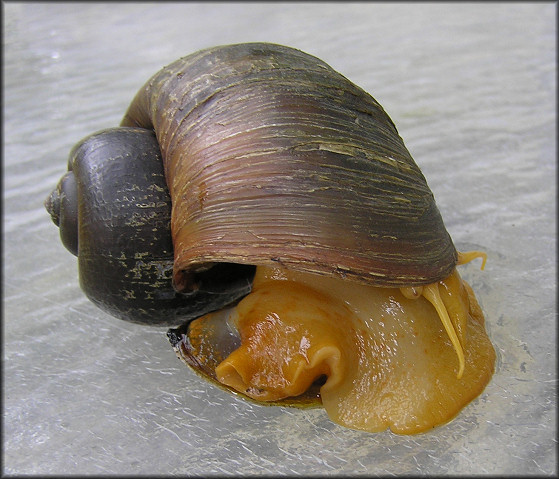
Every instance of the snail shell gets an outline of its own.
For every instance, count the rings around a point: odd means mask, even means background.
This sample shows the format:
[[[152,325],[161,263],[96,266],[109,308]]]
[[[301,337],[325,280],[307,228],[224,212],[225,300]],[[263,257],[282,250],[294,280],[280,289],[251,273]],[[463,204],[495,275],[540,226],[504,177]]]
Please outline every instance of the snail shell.
[[[137,94],[121,124],[155,130],[160,147],[173,206],[171,225],[175,249],[174,282],[179,291],[196,289],[196,273],[218,262],[264,265],[281,265],[290,269],[340,277],[378,286],[406,286],[432,283],[450,275],[458,257],[425,178],[410,155],[390,118],[374,98],[317,58],[290,48],[268,44],[240,44],[204,50],[176,61],[153,76]]]
[[[119,128],[96,133],[76,146],[70,155],[69,171],[45,203],[59,229],[64,246],[78,256],[82,287],[93,301],[116,316],[140,322],[169,324],[205,313],[205,308],[193,308],[189,314],[177,293],[188,295],[192,304],[195,292],[221,294],[222,300],[208,308],[213,309],[248,292],[255,265],[280,265],[289,269],[338,277],[381,286],[409,286],[433,283],[448,276],[457,263],[457,254],[424,176],[410,155],[390,118],[375,99],[322,61],[301,51],[277,45],[256,43],[225,46],[204,50],[176,61],[152,77],[134,98]],[[97,190],[115,193],[124,180],[129,186],[109,201]],[[161,284],[173,259],[172,284]],[[228,291],[238,291],[226,299],[223,294],[224,282]],[[142,177],[137,179],[148,159],[152,162]],[[145,237],[152,228],[158,237]],[[125,219],[142,216],[140,223]],[[200,306],[209,298],[195,300]],[[155,319],[152,307],[161,312]],[[142,136],[136,144],[132,134]],[[96,173],[108,167],[111,173]],[[171,204],[170,231],[167,222]]]

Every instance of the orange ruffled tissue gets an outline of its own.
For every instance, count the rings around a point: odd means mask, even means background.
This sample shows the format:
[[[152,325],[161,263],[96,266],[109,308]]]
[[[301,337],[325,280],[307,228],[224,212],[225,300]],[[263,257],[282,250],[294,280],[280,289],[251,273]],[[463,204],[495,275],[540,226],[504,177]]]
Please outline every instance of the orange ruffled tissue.
[[[444,280],[426,287],[412,288],[380,288],[322,276],[269,267],[258,267],[251,292],[233,308],[204,316],[190,324],[188,348],[183,343],[181,355],[205,364],[217,381],[255,400],[276,403],[287,398],[296,398],[314,387],[319,389],[319,399],[331,420],[346,427],[373,432],[389,429],[400,434],[420,433],[450,420],[467,404],[481,393],[493,374],[496,355],[485,330],[483,314],[469,285],[461,279],[456,269]],[[226,357],[223,353],[223,332],[217,333],[212,325],[228,324],[233,336],[240,335],[240,341]],[[466,262],[481,254],[459,254],[459,262]]]

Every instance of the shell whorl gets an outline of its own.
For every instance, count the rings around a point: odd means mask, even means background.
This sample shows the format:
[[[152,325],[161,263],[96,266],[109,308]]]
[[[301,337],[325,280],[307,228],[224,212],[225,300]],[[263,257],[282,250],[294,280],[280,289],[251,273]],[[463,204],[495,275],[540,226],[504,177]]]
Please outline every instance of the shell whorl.
[[[120,125],[154,129],[160,146],[168,185],[173,204],[171,226],[175,251],[174,280],[178,290],[193,289],[195,273],[219,262],[264,265],[280,264],[290,269],[343,277],[380,286],[406,286],[431,283],[448,276],[456,264],[457,256],[425,178],[407,150],[394,125],[377,100],[320,60],[293,48],[259,43],[226,46],[203,50],[172,63],[151,78],[134,99]]]

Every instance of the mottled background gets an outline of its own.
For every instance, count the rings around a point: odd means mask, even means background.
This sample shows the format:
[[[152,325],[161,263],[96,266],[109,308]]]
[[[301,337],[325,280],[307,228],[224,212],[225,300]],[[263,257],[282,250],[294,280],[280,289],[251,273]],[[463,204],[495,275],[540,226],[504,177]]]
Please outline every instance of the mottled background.
[[[547,474],[556,473],[556,90],[556,6],[551,3],[393,3],[218,3],[33,4],[3,2],[4,59],[3,244],[4,263],[3,381],[3,472],[13,474],[267,474]],[[496,374],[484,393],[447,426],[412,437],[358,432],[333,425],[322,410],[305,411],[255,406],[208,385],[180,364],[167,342],[164,330],[119,322],[92,306],[78,288],[76,259],[65,251],[42,203],[65,169],[68,152],[74,143],[91,132],[117,124],[136,91],[160,67],[203,47],[249,41],[269,41],[293,46],[321,58],[375,96],[392,117],[414,158],[424,171],[452,237],[460,249],[481,248],[490,256],[484,272],[478,262],[461,268],[462,274],[474,287],[487,318],[489,334],[499,354]]]

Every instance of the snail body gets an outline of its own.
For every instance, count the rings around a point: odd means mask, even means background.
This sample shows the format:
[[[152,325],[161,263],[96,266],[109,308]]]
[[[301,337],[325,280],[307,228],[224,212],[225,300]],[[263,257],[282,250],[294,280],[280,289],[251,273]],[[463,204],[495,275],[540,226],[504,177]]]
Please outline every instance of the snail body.
[[[155,74],[137,93],[118,128],[98,132],[76,146],[70,156],[69,171],[45,203],[67,248],[78,256],[81,287],[96,304],[119,318],[150,324],[182,325],[167,333],[178,356],[204,376],[253,399],[267,402],[289,401],[310,390],[336,423],[373,432],[389,427],[399,433],[414,433],[447,421],[485,388],[494,368],[494,352],[485,332],[483,316],[471,288],[459,277],[455,266],[484,254],[465,255],[456,251],[425,179],[403,143],[391,119],[375,99],[319,59],[285,46],[258,43],[213,47],[180,59]],[[422,393],[427,399],[416,408],[409,398]],[[388,332],[396,343],[386,353]],[[428,344],[437,344],[436,352],[423,353]],[[359,384],[373,384],[373,389],[356,389]]]

